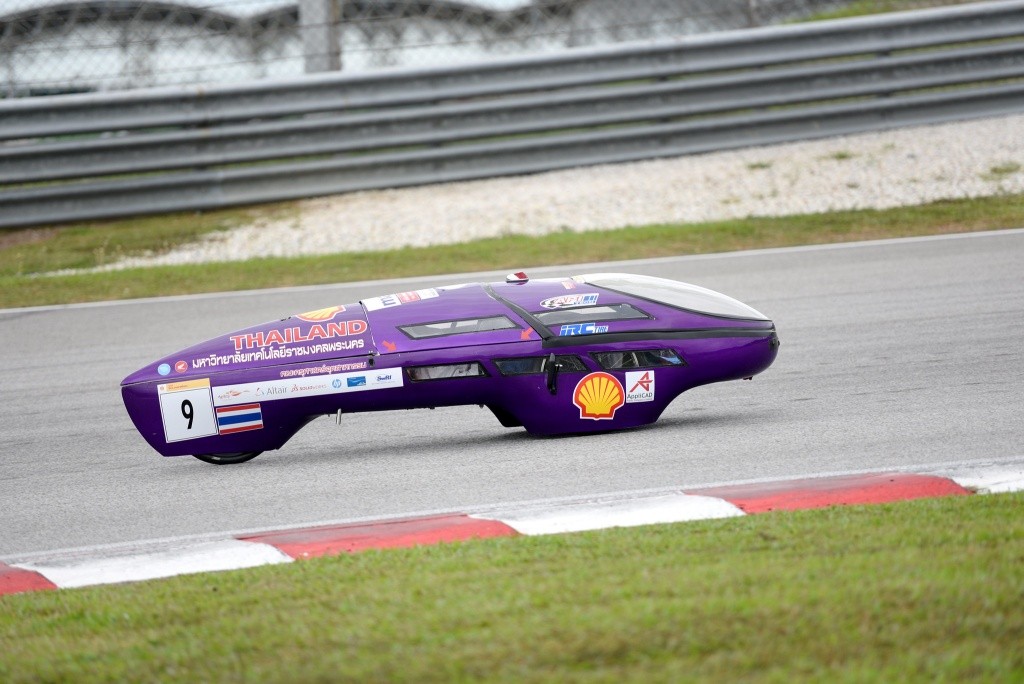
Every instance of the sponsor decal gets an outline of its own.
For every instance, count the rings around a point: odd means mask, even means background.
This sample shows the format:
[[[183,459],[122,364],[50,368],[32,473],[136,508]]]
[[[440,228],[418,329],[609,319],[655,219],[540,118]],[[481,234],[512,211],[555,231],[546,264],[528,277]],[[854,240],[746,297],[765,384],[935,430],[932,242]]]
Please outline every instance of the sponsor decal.
[[[571,290],[576,288],[576,284],[573,280],[568,279],[560,281],[564,289]]]
[[[170,364],[163,363],[158,366],[157,371],[159,375],[164,376],[170,374],[171,370]]]
[[[183,373],[187,371],[189,367],[188,361],[181,360],[176,362],[174,366],[174,370],[178,373]]]
[[[231,390],[218,395],[218,399],[232,399],[249,393],[248,391],[242,392]]]
[[[345,373],[316,376],[310,379],[282,379],[218,386],[213,388],[214,404],[219,407],[250,403],[255,399],[261,402],[361,391],[402,387],[404,383],[404,376],[398,369],[369,375],[365,373]]]
[[[438,297],[439,293],[436,289],[430,288],[387,295],[380,297],[376,297],[363,300],[362,303],[367,312],[398,306],[409,303]]]
[[[587,375],[579,381],[573,393],[573,402],[580,412],[580,419],[602,420],[607,419],[613,419],[615,413],[625,402],[625,393],[622,385],[616,377],[606,372],[595,372]]]
[[[257,403],[220,407],[216,408],[217,423],[220,436],[263,428],[261,405]]]
[[[310,375],[333,373],[366,369],[369,364],[365,361],[360,361],[356,362],[352,362],[332,364],[321,364],[316,366],[282,370],[279,376],[283,378],[294,377],[303,377]]]
[[[628,371],[625,376],[626,397],[626,403],[630,403],[649,402],[654,400],[655,394],[655,373],[652,369],[647,371]]]
[[[356,319],[348,321],[319,323],[314,324],[304,331],[299,326],[240,334],[230,336],[235,352],[266,347],[307,342],[318,340],[361,335],[367,331],[368,327],[365,321]]]
[[[540,302],[540,306],[549,309],[554,309],[567,307],[595,305],[599,297],[599,293],[593,293],[589,294],[579,294],[565,295],[549,298]]]
[[[295,315],[297,319],[308,322],[322,322],[332,320],[337,314],[345,311],[346,309],[344,305],[339,305],[320,309]]]
[[[170,393],[210,387],[210,382],[209,378],[204,378],[192,380],[166,383],[158,385],[158,394]]]
[[[594,323],[585,323],[583,324],[576,324],[562,325],[560,329],[559,335],[563,336],[586,335],[604,333],[608,332],[608,325],[598,325]]]

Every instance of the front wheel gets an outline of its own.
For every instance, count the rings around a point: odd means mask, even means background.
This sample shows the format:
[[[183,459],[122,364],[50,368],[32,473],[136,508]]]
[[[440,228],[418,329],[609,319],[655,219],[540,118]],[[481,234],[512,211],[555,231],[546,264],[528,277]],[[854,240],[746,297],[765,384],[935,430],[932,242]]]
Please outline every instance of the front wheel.
[[[263,452],[254,450],[253,452],[243,452],[212,454],[195,454],[194,457],[204,462],[217,465],[237,464],[246,462],[254,458]]]

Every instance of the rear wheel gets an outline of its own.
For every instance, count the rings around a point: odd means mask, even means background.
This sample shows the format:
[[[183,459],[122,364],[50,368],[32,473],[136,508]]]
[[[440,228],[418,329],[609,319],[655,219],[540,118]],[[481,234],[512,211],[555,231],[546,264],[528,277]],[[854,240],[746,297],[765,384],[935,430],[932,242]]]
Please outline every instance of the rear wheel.
[[[195,454],[194,457],[204,462],[217,465],[222,465],[243,463],[252,459],[262,453],[261,451],[255,451],[251,452],[243,452],[212,454]]]

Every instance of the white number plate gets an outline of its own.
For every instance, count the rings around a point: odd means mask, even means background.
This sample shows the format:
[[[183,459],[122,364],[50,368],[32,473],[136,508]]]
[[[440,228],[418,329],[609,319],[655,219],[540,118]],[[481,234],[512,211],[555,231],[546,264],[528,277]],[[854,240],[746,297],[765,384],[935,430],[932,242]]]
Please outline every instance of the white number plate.
[[[200,379],[158,385],[158,391],[160,406],[166,441],[173,442],[212,436],[219,434],[217,422],[215,415],[209,379]]]

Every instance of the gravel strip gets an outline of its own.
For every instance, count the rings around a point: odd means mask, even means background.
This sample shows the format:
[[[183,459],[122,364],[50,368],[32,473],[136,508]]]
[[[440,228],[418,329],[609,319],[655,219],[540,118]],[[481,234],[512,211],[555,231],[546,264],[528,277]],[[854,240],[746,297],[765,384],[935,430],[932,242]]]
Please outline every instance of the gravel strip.
[[[260,223],[211,236],[165,254],[129,259],[96,270],[145,266],[238,260],[274,256],[285,257],[444,244],[512,234],[542,235],[563,230],[588,231],[667,222],[700,222],[752,216],[774,216],[922,204],[938,200],[1024,192],[1024,115],[1013,116],[634,163],[591,167],[532,175],[392,190],[366,191],[299,202],[299,216],[289,220]]]

